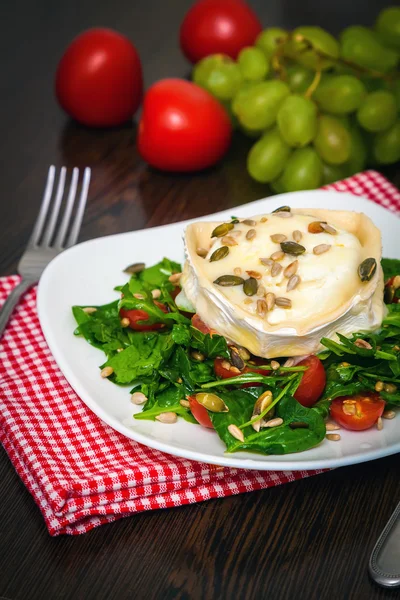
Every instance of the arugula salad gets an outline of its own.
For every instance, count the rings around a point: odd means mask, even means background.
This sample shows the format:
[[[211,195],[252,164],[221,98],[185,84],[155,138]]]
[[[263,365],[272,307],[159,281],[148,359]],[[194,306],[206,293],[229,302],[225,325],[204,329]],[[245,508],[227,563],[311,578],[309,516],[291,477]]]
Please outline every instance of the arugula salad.
[[[265,454],[283,454],[303,451],[318,445],[326,437],[333,440],[340,440],[340,428],[354,429],[382,428],[382,417],[393,418],[400,403],[400,276],[400,260],[383,259],[387,312],[380,329],[370,334],[357,333],[349,337],[339,335],[337,341],[323,338],[321,342],[325,349],[317,356],[310,356],[298,361],[291,359],[268,360],[251,355],[246,349],[229,344],[225,338],[207,327],[198,316],[178,309],[175,299],[179,291],[180,264],[166,258],[150,267],[140,264],[128,266],[129,281],[115,288],[119,297],[104,306],[74,306],[72,310],[77,324],[75,335],[82,336],[92,345],[104,352],[107,358],[101,366],[101,376],[120,386],[127,386],[133,403],[142,406],[142,410],[132,415],[136,419],[149,419],[172,424],[180,417],[191,423],[212,428],[225,444],[228,452],[247,451]]]

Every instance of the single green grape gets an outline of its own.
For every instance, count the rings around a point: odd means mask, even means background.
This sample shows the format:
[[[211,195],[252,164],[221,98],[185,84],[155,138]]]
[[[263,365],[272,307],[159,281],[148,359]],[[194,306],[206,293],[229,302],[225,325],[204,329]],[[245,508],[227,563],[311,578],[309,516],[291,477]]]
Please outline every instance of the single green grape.
[[[397,117],[397,109],[396,100],[392,92],[381,90],[368,94],[358,110],[357,115],[358,121],[363,128],[370,132],[376,133],[384,131],[393,125]]]
[[[317,107],[313,101],[300,95],[291,95],[286,97],[281,106],[277,115],[277,123],[282,137],[288,145],[296,148],[300,148],[306,146],[314,139],[317,129]]]
[[[339,55],[339,45],[336,39],[329,33],[323,29],[315,26],[303,26],[295,29],[292,38],[286,45],[286,55],[295,60],[302,65],[308,68],[315,70],[320,69],[324,70],[330,68]],[[319,51],[324,56],[319,55]],[[311,44],[312,48],[308,49]]]
[[[322,160],[330,164],[341,164],[348,160],[350,155],[351,139],[349,133],[337,118],[325,115],[321,115],[318,120],[317,134],[314,140],[314,145]]]
[[[293,93],[304,94],[307,90],[311,84],[314,78],[314,72],[301,65],[293,64],[295,65],[290,65],[287,69],[287,81],[290,88]]]
[[[348,176],[350,176],[356,173],[362,172],[365,168],[367,160],[367,149],[366,142],[359,128],[356,124],[353,124],[349,130],[351,142],[349,159],[343,164]]]
[[[387,130],[376,135],[373,145],[373,154],[378,163],[383,164],[392,164],[400,160],[400,119],[392,127]]]
[[[253,146],[250,151],[247,160],[247,169],[252,178],[259,182],[265,183],[270,182],[277,178],[283,170],[285,164],[291,152],[290,148],[282,138],[277,128],[275,128],[263,135]]]
[[[317,188],[321,185],[322,179],[322,162],[314,148],[309,147],[294,150],[288,160],[282,176],[282,185],[285,190],[289,192]]]
[[[360,106],[367,93],[365,87],[361,81],[355,77],[350,75],[337,75],[329,78],[319,85],[313,96],[319,107],[323,111],[331,114],[340,115],[351,113],[357,110]]]
[[[260,33],[257,38],[255,43],[256,47],[260,48],[264,53],[267,58],[270,59],[277,49],[280,43],[287,39],[288,35],[287,31],[280,28],[267,28]]]
[[[334,165],[326,163],[322,163],[322,185],[327,185],[332,183],[343,179],[347,176],[347,172],[343,165]]]
[[[398,55],[390,49],[383,46],[380,42],[375,32],[372,31],[365,27],[359,26],[351,26],[342,31],[340,38],[340,52],[342,58],[365,68],[374,70],[385,73],[395,69],[398,61]]]
[[[242,76],[238,65],[229,57],[222,54],[214,54],[206,57],[196,64],[193,71],[192,78],[194,82],[208,91],[220,101],[227,101],[232,99],[241,87],[242,83]]]
[[[389,46],[396,50],[400,51],[400,7],[393,6],[383,9],[379,14],[375,25],[376,31],[380,34],[380,38],[384,44]]]
[[[243,79],[249,81],[261,81],[267,77],[269,70],[269,63],[265,55],[262,50],[256,47],[246,47],[241,50],[238,56],[238,63]]]
[[[278,111],[283,100],[290,93],[289,88],[285,83],[279,80],[272,80],[258,83],[252,85],[246,89],[240,91],[235,97],[232,104],[232,108],[233,112],[237,117],[241,125],[248,129],[255,131],[262,131],[272,126],[275,122]]]

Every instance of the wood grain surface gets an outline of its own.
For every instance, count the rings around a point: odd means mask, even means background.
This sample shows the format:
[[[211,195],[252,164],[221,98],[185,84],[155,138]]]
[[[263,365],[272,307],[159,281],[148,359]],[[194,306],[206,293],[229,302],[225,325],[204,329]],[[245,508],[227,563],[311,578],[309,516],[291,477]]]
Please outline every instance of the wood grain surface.
[[[368,577],[367,564],[372,548],[400,497],[400,464],[399,455],[334,471],[272,489],[186,507],[137,515],[99,528],[83,536],[50,538],[40,513],[2,448],[0,452],[0,600],[93,599],[97,600],[150,599],[212,600],[217,599],[322,599],[365,600],[400,598],[400,591],[379,589]],[[92,167],[92,183],[80,240],[172,222],[242,204],[268,195],[268,189],[251,181],[244,167],[249,141],[236,137],[224,163],[197,175],[166,175],[149,169],[138,156],[135,147],[135,123],[110,130],[89,130],[68,120],[58,107],[53,96],[53,79],[56,66],[65,46],[79,32],[91,26],[112,26],[133,39],[142,57],[146,86],[165,76],[187,76],[189,68],[177,45],[179,24],[191,3],[183,0],[72,0],[63,3],[52,0],[4,0],[1,7],[2,33],[0,40],[2,74],[0,158],[1,181],[0,274],[14,273],[36,217],[49,164]],[[385,2],[374,0],[319,0],[252,0],[264,24],[291,27],[302,24],[320,24],[335,33],[349,23],[370,24]],[[394,166],[384,173],[399,186],[400,170]]]

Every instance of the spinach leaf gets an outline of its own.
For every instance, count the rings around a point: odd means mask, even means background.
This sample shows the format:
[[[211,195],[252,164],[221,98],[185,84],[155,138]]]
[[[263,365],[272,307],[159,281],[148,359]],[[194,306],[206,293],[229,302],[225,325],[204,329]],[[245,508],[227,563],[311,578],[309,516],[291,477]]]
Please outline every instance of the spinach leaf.
[[[146,312],[149,318],[145,319],[146,324],[162,323],[171,327],[175,322],[190,325],[190,320],[176,310],[171,312],[165,313],[155,302],[149,290],[145,288],[141,288],[140,293],[141,297],[137,298],[133,294],[137,292],[131,292],[132,280],[131,282],[125,285],[122,290],[122,297],[119,303],[119,308],[123,308],[127,310],[141,310]],[[142,321],[138,321],[139,325]]]
[[[146,268],[133,277],[141,282],[149,285],[152,289],[159,288],[164,284],[170,283],[171,289],[175,286],[168,281],[170,276],[175,273],[180,273],[182,269],[181,265],[167,258],[163,258],[160,262],[150,267]]]
[[[219,356],[226,358],[230,357],[229,351],[226,339],[223,336],[217,335],[204,334],[194,327],[190,327],[191,338],[190,345],[205,354],[209,358],[215,358]]]
[[[185,398],[185,390],[183,385],[171,385],[159,393],[156,394],[154,402],[153,402],[150,407],[148,401],[144,406],[143,411],[134,415],[134,418],[138,420],[155,420],[155,417],[165,412],[173,412],[181,416],[191,423],[198,423],[196,421],[188,409],[180,405],[180,400]]]
[[[190,329],[186,326],[182,324],[174,324],[171,333],[173,341],[177,344],[187,346],[190,344]]]

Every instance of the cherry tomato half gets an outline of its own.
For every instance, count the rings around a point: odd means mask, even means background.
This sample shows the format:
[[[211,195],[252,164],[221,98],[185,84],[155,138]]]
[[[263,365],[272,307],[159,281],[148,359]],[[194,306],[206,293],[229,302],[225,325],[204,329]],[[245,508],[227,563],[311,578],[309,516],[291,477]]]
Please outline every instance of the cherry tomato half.
[[[326,373],[322,363],[316,356],[312,355],[298,362],[298,366],[308,366],[307,370],[303,372],[303,375],[299,386],[294,395],[294,398],[301,404],[306,407],[310,407],[313,406],[322,394],[326,383]]]
[[[216,53],[223,53],[235,59],[242,48],[253,45],[256,38],[263,28],[259,19],[247,3],[241,0],[200,0],[193,5],[186,14],[180,29],[180,44],[183,52],[190,62],[195,63],[206,56]]]
[[[213,96],[196,84],[180,79],[164,79],[151,86],[145,95],[142,114],[138,131],[138,150],[143,159],[157,169],[174,172],[198,171],[214,165],[222,158],[229,146],[231,138],[231,125],[227,112]]]
[[[196,400],[195,396],[189,396],[188,399],[191,411],[194,417],[198,422],[201,425],[207,428],[215,429],[214,427],[208,413],[207,409],[203,406]]]
[[[146,324],[145,321],[149,319],[149,315],[146,311],[138,309],[134,309],[128,310],[121,308],[119,312],[121,318],[128,318],[130,322],[128,326],[136,331],[153,331],[161,329],[165,327],[163,323]],[[167,307],[163,304],[157,301],[153,302],[165,313],[169,312],[168,311]]]
[[[72,117],[85,125],[97,127],[117,126],[130,119],[139,107],[143,92],[143,82],[141,62],[136,49],[129,39],[115,31],[103,28],[93,28],[79,35],[71,42],[60,61],[56,72],[55,89],[57,98],[62,108]]]
[[[367,429],[373,426],[384,411],[385,406],[385,402],[377,393],[368,393],[351,396],[347,396],[339,397],[333,400],[330,407],[330,413],[332,418],[341,426],[350,430],[359,431]]]
[[[216,333],[218,333],[214,330],[209,328],[200,317],[197,313],[192,316],[191,321],[192,326],[194,327],[200,331],[204,334],[210,334],[211,336]]]

